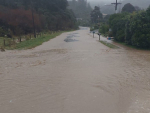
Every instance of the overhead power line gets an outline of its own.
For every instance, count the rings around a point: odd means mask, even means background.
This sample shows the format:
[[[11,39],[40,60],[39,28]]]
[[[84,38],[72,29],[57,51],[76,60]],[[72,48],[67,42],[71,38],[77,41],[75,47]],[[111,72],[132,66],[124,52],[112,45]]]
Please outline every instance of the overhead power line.
[[[117,12],[118,5],[122,4],[123,3],[118,3],[118,1],[116,0],[116,2],[114,3],[110,3],[115,5],[115,10],[117,14]]]

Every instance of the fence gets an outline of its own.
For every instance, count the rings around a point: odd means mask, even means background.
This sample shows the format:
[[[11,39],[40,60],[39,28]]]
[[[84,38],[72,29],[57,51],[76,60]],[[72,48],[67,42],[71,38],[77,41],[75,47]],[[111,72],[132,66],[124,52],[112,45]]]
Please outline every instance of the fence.
[[[31,40],[35,38],[33,34],[30,34],[26,35],[18,36],[10,38],[4,37],[0,37],[0,47],[7,48],[8,47],[12,47],[16,45],[18,43],[20,43],[27,40]],[[57,32],[58,31],[47,31],[49,32],[44,32],[38,33],[36,34],[36,38],[38,38],[44,36],[46,34],[53,34]]]

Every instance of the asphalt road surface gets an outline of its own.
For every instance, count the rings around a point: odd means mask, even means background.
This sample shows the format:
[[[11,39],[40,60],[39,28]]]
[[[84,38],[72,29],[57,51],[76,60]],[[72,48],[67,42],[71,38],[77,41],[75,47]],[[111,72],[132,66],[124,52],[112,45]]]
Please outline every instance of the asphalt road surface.
[[[65,33],[47,42],[40,46],[30,50],[17,50],[2,52],[0,54],[0,113],[150,113],[150,51],[141,50],[137,50],[122,46],[117,43],[118,49],[111,49],[102,44],[98,40],[98,35],[96,35],[94,39],[88,28],[82,28],[76,31]],[[107,40],[102,37],[101,40]]]

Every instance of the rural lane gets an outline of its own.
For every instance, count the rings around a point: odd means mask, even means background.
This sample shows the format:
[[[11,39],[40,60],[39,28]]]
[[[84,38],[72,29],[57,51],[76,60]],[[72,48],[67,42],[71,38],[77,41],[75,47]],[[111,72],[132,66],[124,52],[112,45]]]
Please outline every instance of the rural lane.
[[[3,52],[0,52],[0,113],[150,113],[150,51],[141,50],[137,50],[122,46],[117,43],[118,49],[111,49],[102,44],[98,40],[98,36],[92,39],[92,35],[89,31],[89,28],[82,28],[76,31],[64,33],[49,41],[33,49],[29,50],[16,50]],[[107,39],[102,38],[103,41]]]

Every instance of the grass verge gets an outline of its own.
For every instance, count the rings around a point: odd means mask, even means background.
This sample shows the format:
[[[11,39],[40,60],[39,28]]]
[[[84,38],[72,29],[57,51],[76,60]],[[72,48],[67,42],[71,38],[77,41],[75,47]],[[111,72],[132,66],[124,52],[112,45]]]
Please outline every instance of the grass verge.
[[[7,47],[4,48],[11,50],[16,49],[22,50],[20,49],[30,49],[38,46],[45,42],[49,41],[51,39],[56,37],[57,36],[58,36],[64,32],[66,31],[59,31],[61,32],[57,32],[53,34],[44,34],[43,36],[29,40],[24,41],[20,43],[18,43],[10,47],[7,46]]]
[[[118,43],[119,44],[133,49],[142,50],[148,50],[149,52],[150,48],[141,48],[131,45],[129,45],[124,42],[119,42],[114,40],[114,42]]]
[[[3,45],[3,39],[4,38],[0,37],[0,47],[4,46]]]
[[[100,42],[110,48],[117,49],[115,48],[120,48],[110,43],[108,43],[105,41],[100,41]]]

